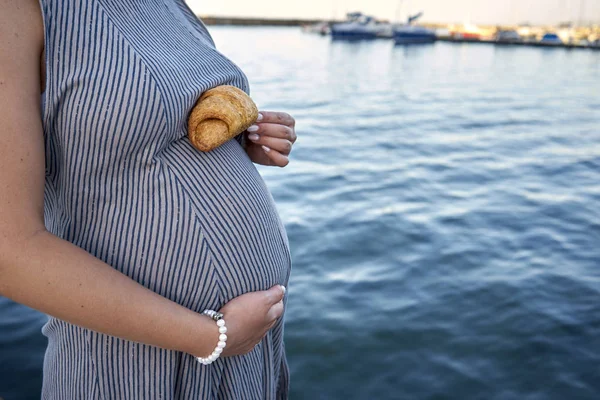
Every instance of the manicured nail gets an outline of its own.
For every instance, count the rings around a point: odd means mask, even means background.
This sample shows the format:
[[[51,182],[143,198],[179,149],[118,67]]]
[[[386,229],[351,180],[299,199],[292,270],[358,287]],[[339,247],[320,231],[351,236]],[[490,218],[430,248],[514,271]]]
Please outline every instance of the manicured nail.
[[[267,153],[271,151],[271,150],[270,148],[263,145],[262,148],[263,148],[266,153],[267,151]]]
[[[286,292],[286,287],[282,285],[280,285],[283,291],[284,296]]]
[[[256,134],[249,134],[248,137],[248,139],[253,140],[251,141],[256,141],[260,139],[260,136]]]
[[[248,128],[247,129],[248,132],[256,132],[260,129],[259,128],[257,125],[253,125]]]
[[[257,121],[260,121],[264,118],[262,114],[260,113],[259,112],[257,119]]]

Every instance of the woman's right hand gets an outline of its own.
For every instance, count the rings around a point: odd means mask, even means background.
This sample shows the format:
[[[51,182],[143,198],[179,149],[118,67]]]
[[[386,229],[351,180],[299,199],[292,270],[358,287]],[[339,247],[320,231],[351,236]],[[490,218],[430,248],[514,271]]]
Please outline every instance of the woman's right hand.
[[[233,299],[223,306],[219,312],[223,313],[223,318],[226,323],[228,337],[226,346],[223,351],[222,356],[227,356],[242,355],[250,352],[264,337],[282,315],[284,310],[283,300],[286,288],[280,285],[276,285],[265,291],[250,292],[239,296]]]

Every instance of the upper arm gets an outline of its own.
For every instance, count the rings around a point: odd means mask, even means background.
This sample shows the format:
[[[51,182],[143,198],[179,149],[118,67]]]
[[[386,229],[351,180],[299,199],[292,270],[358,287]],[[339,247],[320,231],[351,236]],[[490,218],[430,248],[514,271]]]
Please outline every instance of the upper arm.
[[[40,109],[40,59],[44,41],[44,30],[40,7],[37,0],[0,0],[0,89],[0,244],[7,243],[7,239],[31,234],[44,228],[43,214],[45,162],[43,134]]]

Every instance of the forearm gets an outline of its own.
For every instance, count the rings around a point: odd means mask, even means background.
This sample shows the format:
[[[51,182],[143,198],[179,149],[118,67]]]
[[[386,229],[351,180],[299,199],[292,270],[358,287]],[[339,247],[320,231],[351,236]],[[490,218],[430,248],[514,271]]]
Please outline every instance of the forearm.
[[[206,318],[153,292],[76,246],[45,231],[41,231],[25,240],[17,241],[3,247],[0,259],[0,294],[45,313],[83,327],[129,340],[185,352],[199,356],[208,354],[214,346],[218,336],[215,324]]]

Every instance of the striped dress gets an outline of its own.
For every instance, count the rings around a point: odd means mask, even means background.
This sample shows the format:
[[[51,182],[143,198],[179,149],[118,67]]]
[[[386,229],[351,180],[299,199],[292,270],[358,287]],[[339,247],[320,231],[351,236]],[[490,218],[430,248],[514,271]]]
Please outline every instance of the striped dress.
[[[228,301],[247,292],[267,289],[276,284],[287,285],[291,266],[287,236],[270,193],[251,160],[236,139],[209,153],[200,153],[188,142],[186,121],[189,111],[204,90],[228,83],[249,92],[247,79],[237,66],[216,50],[207,29],[181,0],[40,0],[45,30],[46,84],[42,105],[46,161],[45,198],[45,221],[48,231],[80,247],[155,292],[193,310],[218,309]],[[44,366],[43,399],[285,399],[288,395],[288,372],[283,343],[283,318],[247,356],[222,357],[209,367],[199,364],[191,355],[118,339],[51,318],[42,330],[49,340]]]

